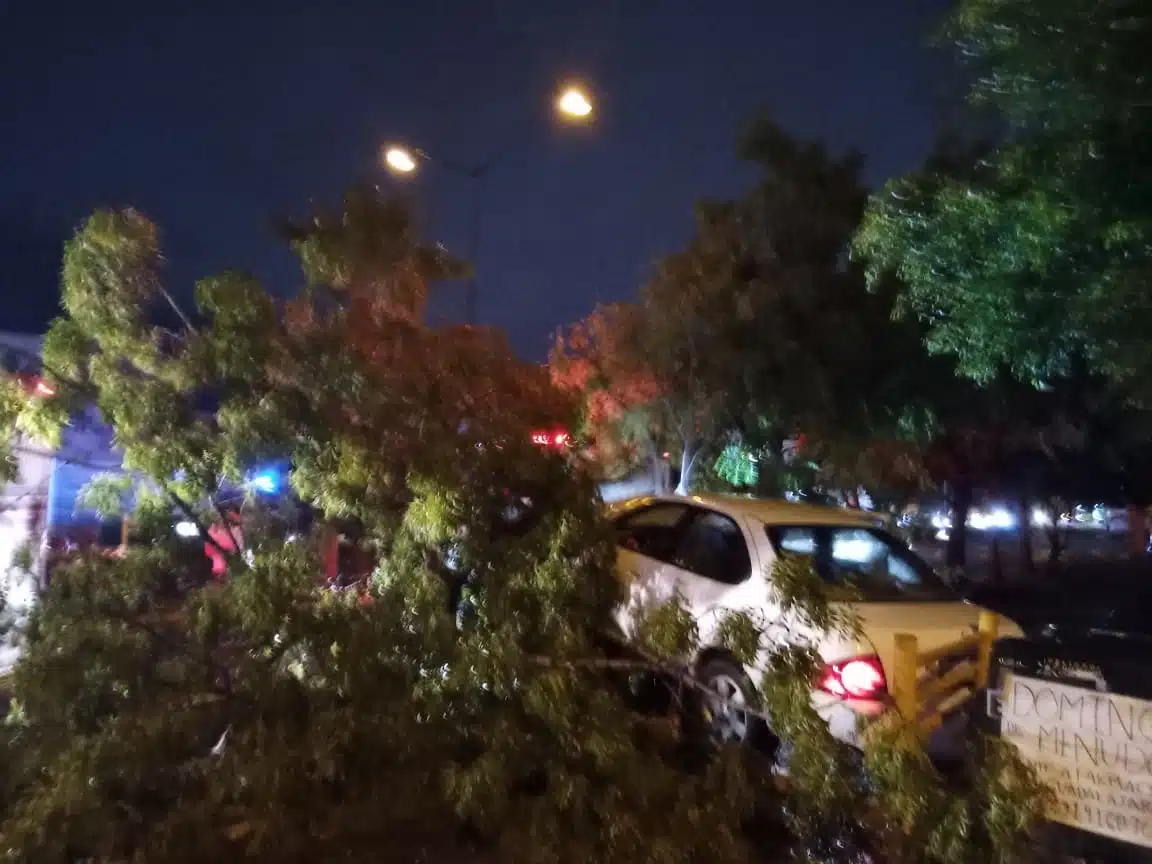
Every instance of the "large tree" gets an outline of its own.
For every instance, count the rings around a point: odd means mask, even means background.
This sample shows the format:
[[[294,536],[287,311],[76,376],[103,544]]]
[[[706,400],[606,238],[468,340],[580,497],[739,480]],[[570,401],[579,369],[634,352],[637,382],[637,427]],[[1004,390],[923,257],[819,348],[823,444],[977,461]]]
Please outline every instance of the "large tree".
[[[1042,4],[1000,0],[962,0],[944,30],[970,68],[972,102],[1001,118],[1001,138],[978,158],[938,164],[891,182],[873,197],[855,244],[874,281],[895,270],[904,285],[901,308],[928,323],[930,349],[955,355],[964,374],[989,381],[1002,365],[1028,381],[1047,381],[1069,372],[1081,354],[1098,370],[1142,397],[1146,395],[1152,359],[1146,335],[1152,325],[1152,296],[1146,289],[1152,270],[1152,100],[1152,20],[1140,1],[1059,0]]]
[[[558,333],[549,356],[549,371],[554,385],[578,399],[583,406],[579,435],[600,476],[606,480],[620,480],[640,470],[647,475],[655,492],[668,492],[668,466],[664,454],[670,445],[665,427],[665,416],[671,412],[665,397],[676,395],[654,375],[642,345],[643,312],[637,304],[620,303],[598,306],[590,315]]]
[[[733,329],[746,360],[744,375],[748,412],[775,435],[766,457],[778,459],[782,440],[802,432],[810,455],[819,457],[840,481],[853,484],[866,480],[914,484],[921,471],[901,455],[923,441],[930,431],[940,383],[952,374],[946,364],[927,362],[916,325],[893,320],[893,292],[889,285],[869,294],[862,269],[849,260],[848,248],[867,201],[859,154],[834,155],[821,145],[796,139],[763,117],[750,126],[742,140],[742,155],[760,169],[758,180],[743,201],[746,238],[743,266],[749,284],[742,290],[748,307]],[[829,464],[832,452],[867,454],[867,459]]]
[[[615,353],[628,356],[629,373],[604,377],[609,390],[636,393],[629,385],[641,368],[656,387],[647,403],[649,424],[680,458],[680,492],[690,489],[703,452],[734,440],[756,450],[766,474],[782,470],[784,443],[800,434],[828,445],[834,438],[842,453],[861,443],[922,437],[932,388],[951,373],[947,363],[926,363],[917,324],[892,321],[892,292],[868,293],[862,268],[848,260],[848,247],[867,200],[856,153],[838,157],[819,145],[794,138],[766,117],[750,125],[741,142],[740,155],[757,169],[757,179],[749,191],[735,200],[703,202],[696,207],[695,231],[683,249],[659,261],[627,314],[613,313]],[[583,336],[604,330],[605,313],[598,313],[567,339],[568,346],[592,344]],[[567,368],[562,351],[553,359],[557,369]]]

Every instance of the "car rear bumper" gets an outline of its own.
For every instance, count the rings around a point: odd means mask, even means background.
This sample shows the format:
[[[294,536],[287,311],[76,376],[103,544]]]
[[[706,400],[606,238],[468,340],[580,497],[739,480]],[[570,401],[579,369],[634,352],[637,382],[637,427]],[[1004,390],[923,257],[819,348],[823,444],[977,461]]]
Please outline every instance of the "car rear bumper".
[[[817,712],[827,723],[834,737],[858,749],[862,749],[868,725],[894,709],[891,705],[881,702],[867,702],[847,700],[828,702],[821,698],[826,694],[816,693],[813,698]],[[925,743],[926,752],[934,760],[949,762],[964,758],[965,740],[969,726],[969,713],[961,709],[949,715],[940,726],[932,732]]]

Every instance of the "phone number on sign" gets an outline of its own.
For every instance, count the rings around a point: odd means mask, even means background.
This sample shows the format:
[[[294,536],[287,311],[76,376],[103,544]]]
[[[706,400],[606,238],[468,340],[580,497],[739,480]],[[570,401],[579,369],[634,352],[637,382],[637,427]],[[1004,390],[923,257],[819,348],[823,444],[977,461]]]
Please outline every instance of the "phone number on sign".
[[[1088,828],[1095,828],[1103,833],[1131,838],[1140,837],[1152,841],[1152,820],[1146,819],[1109,810],[1084,802],[1071,801],[1065,798],[1061,798],[1051,803],[1049,815],[1052,819],[1071,825]]]

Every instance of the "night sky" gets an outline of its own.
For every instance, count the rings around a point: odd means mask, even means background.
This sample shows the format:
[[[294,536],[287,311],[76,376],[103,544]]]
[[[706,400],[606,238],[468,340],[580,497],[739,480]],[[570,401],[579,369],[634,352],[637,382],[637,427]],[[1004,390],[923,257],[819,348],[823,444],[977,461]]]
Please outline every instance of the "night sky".
[[[688,236],[694,200],[736,194],[751,177],[732,152],[739,127],[761,107],[787,128],[840,149],[855,145],[867,155],[870,183],[915,166],[929,149],[948,100],[951,59],[925,47],[927,35],[949,4],[944,0],[626,0],[574,3],[557,0],[379,0],[180,2],[0,0],[0,329],[39,329],[55,313],[60,243],[95,206],[136,205],[160,224],[172,288],[187,297],[194,279],[230,265],[251,269],[279,293],[290,293],[300,282],[291,257],[270,234],[269,221],[365,178],[391,183],[378,161],[382,143],[402,140],[458,162],[479,161],[495,148],[505,152],[489,178],[480,261],[480,320],[507,328],[518,351],[542,359],[554,328],[588,312],[597,301],[630,298],[657,256],[675,249]],[[431,167],[403,185],[415,193],[433,234],[452,250],[464,249],[469,188],[463,179]],[[586,128],[566,129],[548,117],[552,87],[570,77],[585,82],[596,97],[598,120]],[[435,308],[440,318],[462,315],[462,287],[444,286]]]

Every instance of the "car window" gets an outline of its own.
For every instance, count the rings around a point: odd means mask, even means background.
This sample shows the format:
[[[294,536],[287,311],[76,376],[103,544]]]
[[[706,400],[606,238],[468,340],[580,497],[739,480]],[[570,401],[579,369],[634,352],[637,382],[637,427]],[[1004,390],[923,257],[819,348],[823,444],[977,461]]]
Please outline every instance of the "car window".
[[[779,552],[815,557],[816,571],[830,584],[850,587],[859,592],[863,601],[928,600],[954,599],[954,594],[928,565],[894,537],[879,529],[839,526],[769,526],[767,530],[774,548]]]
[[[807,527],[791,526],[778,526],[770,530],[775,530],[775,536],[770,538],[778,551],[805,556],[815,556],[817,549],[817,540],[815,530]]]
[[[834,567],[847,572],[876,573],[887,572],[888,550],[886,545],[868,531],[863,529],[835,529],[830,532],[831,544],[831,561]]]
[[[614,523],[617,544],[633,552],[664,561],[671,561],[682,533],[681,527],[687,516],[689,509],[686,505],[670,504],[656,504],[623,515],[617,518]]]
[[[679,567],[700,576],[727,584],[737,584],[746,580],[751,574],[751,563],[746,541],[742,532],[734,520],[718,512],[700,510],[696,515],[685,532],[677,548],[674,563]]]

